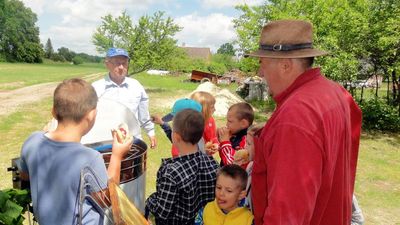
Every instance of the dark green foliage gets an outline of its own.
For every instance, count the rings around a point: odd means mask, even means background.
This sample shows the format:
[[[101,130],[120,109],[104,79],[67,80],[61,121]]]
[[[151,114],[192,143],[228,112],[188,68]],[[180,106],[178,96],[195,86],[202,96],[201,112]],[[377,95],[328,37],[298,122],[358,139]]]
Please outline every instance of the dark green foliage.
[[[182,28],[175,24],[171,17],[164,17],[164,12],[157,12],[150,16],[145,15],[140,18],[137,25],[133,25],[131,17],[125,12],[120,16],[115,18],[110,15],[108,15],[102,18],[102,23],[97,29],[93,36],[93,42],[96,46],[97,50],[102,53],[106,52],[109,47],[118,47],[127,49],[131,58],[130,74],[138,73],[150,69],[166,67],[174,62],[173,58],[176,54],[176,41],[173,37],[176,33],[180,31]]]
[[[76,53],[72,51],[71,52],[68,48],[64,47],[62,47],[58,49],[58,54],[63,57],[66,61],[72,62],[72,59],[75,57]]]
[[[232,44],[230,43],[224,43],[224,44],[220,46],[220,47],[217,51],[218,54],[222,54],[232,56],[234,56],[236,51],[235,50]]]
[[[84,59],[83,58],[79,56],[75,56],[72,60],[73,64],[76,65],[82,64],[84,61]]]
[[[53,57],[54,51],[50,38],[49,37],[45,45],[44,53],[44,57],[50,59]]]
[[[400,132],[400,117],[395,106],[389,105],[384,101],[379,99],[369,99],[359,104],[362,110],[363,114],[363,129],[368,130],[388,131],[393,132]]]
[[[52,54],[50,59],[56,62],[65,62],[66,60],[63,56],[57,53],[54,53]]]
[[[13,225],[22,225],[25,218],[21,215],[27,210],[28,205],[31,201],[29,192],[27,190],[9,189],[4,190],[0,190],[0,224]]]
[[[236,57],[231,55],[221,54],[217,54],[219,53],[212,55],[212,62],[218,63],[224,65],[227,71],[232,71],[230,70],[238,68],[238,63],[234,60],[236,60]]]
[[[210,72],[214,74],[221,75],[223,75],[227,70],[227,69],[224,64],[215,62],[212,62],[208,65],[207,70]]]
[[[39,34],[39,28],[35,24],[37,20],[36,14],[33,13],[30,8],[25,7],[21,1],[17,0],[3,0],[0,4],[0,54],[0,58],[10,62],[17,62],[38,63],[42,62],[43,48],[40,43]]]

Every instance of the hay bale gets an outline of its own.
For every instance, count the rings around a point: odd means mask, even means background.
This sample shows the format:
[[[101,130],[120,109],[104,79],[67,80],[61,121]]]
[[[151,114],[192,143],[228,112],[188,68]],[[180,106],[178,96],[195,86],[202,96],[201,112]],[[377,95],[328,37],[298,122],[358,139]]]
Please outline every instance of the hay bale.
[[[207,92],[211,94],[215,97],[216,101],[215,108],[214,116],[220,116],[224,117],[227,113],[230,106],[236,103],[243,102],[245,101],[240,97],[238,95],[234,94],[227,89],[222,89],[218,87],[214,84],[210,82],[206,82],[199,85],[196,90],[192,92],[189,96],[194,92],[198,91],[202,91]]]

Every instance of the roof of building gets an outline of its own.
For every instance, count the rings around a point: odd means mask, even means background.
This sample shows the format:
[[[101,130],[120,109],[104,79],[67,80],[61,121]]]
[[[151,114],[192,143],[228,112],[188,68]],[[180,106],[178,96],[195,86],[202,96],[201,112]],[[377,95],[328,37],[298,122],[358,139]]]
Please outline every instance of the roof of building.
[[[210,48],[202,47],[180,47],[180,48],[184,49],[190,58],[198,58],[206,60],[210,60],[211,58],[211,52]]]

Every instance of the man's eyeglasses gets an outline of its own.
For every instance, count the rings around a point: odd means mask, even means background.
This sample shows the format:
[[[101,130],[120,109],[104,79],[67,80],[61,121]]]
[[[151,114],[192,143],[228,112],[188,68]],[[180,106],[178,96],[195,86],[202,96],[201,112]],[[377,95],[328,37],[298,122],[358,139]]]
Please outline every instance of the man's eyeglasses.
[[[121,61],[109,60],[108,62],[112,64],[114,66],[118,66],[122,65],[123,67],[127,67],[129,63],[129,61]]]

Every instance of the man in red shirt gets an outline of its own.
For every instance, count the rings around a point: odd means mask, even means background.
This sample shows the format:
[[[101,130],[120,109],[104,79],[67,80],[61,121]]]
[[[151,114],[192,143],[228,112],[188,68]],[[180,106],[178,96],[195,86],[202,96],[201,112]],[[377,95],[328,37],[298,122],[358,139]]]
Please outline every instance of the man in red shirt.
[[[351,207],[355,178],[359,142],[361,127],[361,111],[347,91],[335,82],[329,80],[322,75],[319,68],[312,68],[314,57],[329,54],[320,50],[314,49],[312,45],[312,25],[308,22],[297,20],[281,20],[268,23],[262,30],[260,41],[260,49],[247,55],[260,58],[260,76],[264,78],[268,85],[270,93],[277,105],[273,114],[255,140],[255,153],[252,180],[253,206],[256,225],[270,225],[274,224],[289,225],[321,224],[326,225],[349,225],[351,220]]]

